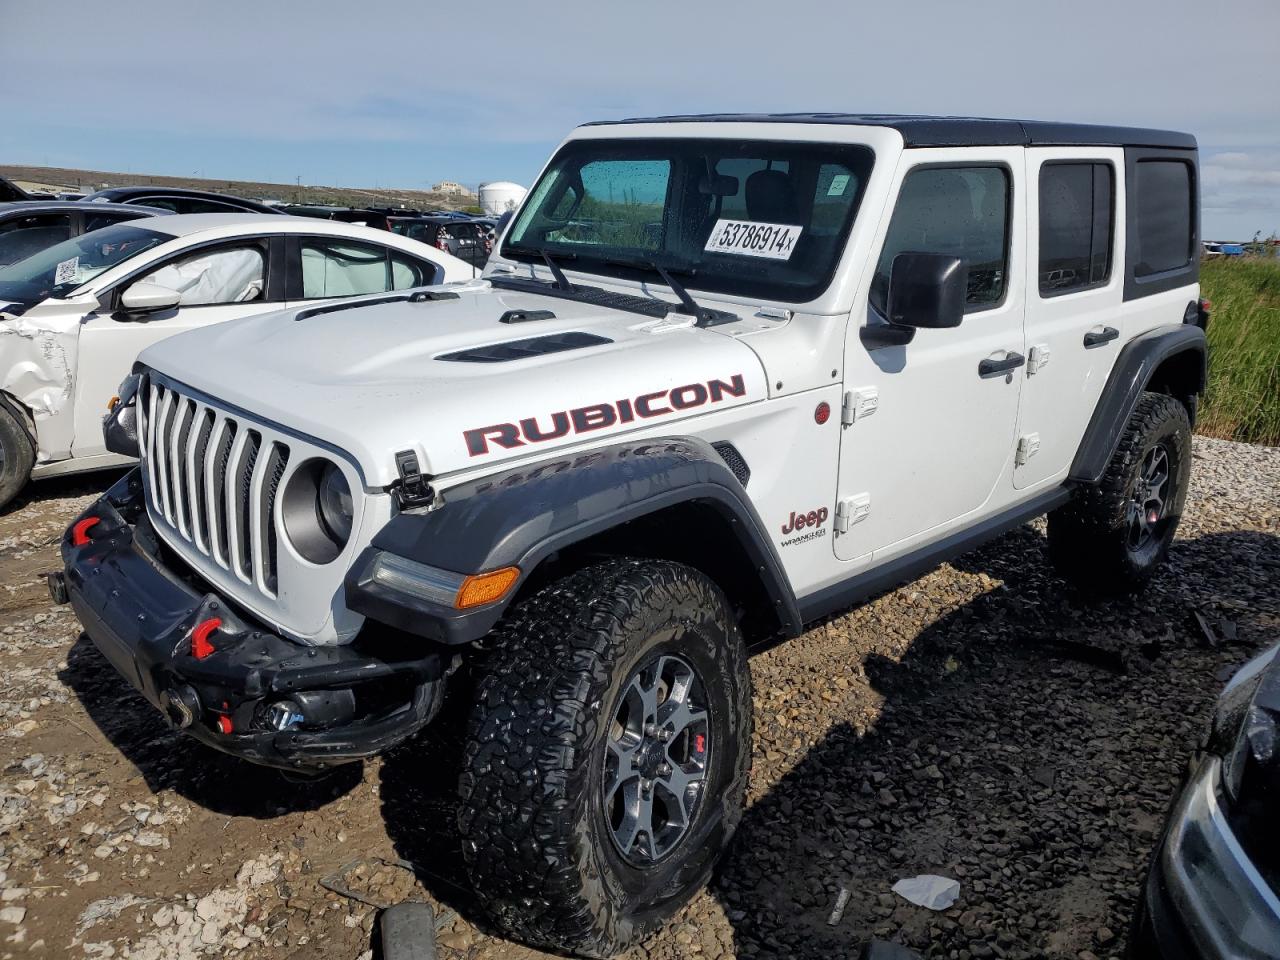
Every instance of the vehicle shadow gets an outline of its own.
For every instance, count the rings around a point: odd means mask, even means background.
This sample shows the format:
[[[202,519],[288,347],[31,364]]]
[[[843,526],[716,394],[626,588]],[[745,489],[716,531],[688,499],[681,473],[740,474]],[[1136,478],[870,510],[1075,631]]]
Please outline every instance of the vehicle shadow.
[[[346,765],[321,780],[286,782],[280,773],[218,752],[171,728],[159,711],[130,686],[82,633],[67,653],[67,666],[59,672],[59,680],[73,691],[103,736],[133,765],[154,793],[167,788],[211,811],[226,815],[268,819],[290,812],[318,809],[356,786],[361,780],[360,764]]]
[[[991,578],[987,589],[896,644],[871,640],[871,653],[845,661],[826,643],[832,684],[814,693],[847,698],[833,713],[853,718],[831,726],[748,811],[711,888],[731,923],[738,955],[826,958],[853,955],[873,937],[909,946],[927,956],[1024,957],[1120,956],[1146,863],[1187,758],[1202,734],[1226,671],[1276,641],[1280,624],[1280,537],[1248,531],[1177,541],[1170,562],[1142,596],[1090,602],[1072,590],[1051,571],[1041,524],[1022,528],[955,562],[960,573]],[[960,881],[960,900],[936,914],[890,892],[897,879],[936,873]],[[887,624],[906,616],[928,584],[915,583],[878,599],[858,617],[860,625]],[[1193,612],[1219,623],[1230,621],[1236,642],[1207,643]],[[757,712],[757,769],[763,741],[777,743],[775,719]],[[837,921],[829,922],[842,888],[850,895]],[[827,633],[838,638],[843,619],[834,618]],[[860,704],[880,703],[869,717]]]
[[[1269,642],[1267,630],[1280,625],[1275,586],[1280,538],[1256,533],[1215,534],[1178,542],[1169,564],[1143,596],[1121,600],[1087,601],[1054,576],[1040,525],[1021,528],[939,572],[814,628],[806,637],[752,661],[758,697],[754,779],[783,770],[771,787],[753,797],[732,848],[709,888],[732,928],[728,955],[821,958],[853,956],[869,938],[897,941],[932,956],[1075,957],[1083,950],[1119,956],[1144,867],[1187,754],[1196,742],[1226,666],[1240,662]],[[456,781],[468,695],[460,683],[428,735],[387,755],[380,774],[383,817],[398,855],[413,863],[431,896],[483,930],[487,928],[461,865],[460,840],[455,831]],[[893,882],[924,872],[960,880],[960,901],[939,914],[914,906],[890,892]],[[1237,643],[1210,648],[1191,614],[1200,609],[1237,618]],[[704,897],[678,922],[697,939],[708,906]],[[942,598],[932,619],[909,616],[929,592]],[[950,603],[950,579],[968,578],[973,596]],[[851,894],[838,921],[828,922],[842,887]],[[788,693],[781,701],[761,696],[784,680]],[[820,729],[808,749],[786,744]],[[704,952],[719,955],[720,946],[702,940]],[[898,619],[923,626],[899,631]]]

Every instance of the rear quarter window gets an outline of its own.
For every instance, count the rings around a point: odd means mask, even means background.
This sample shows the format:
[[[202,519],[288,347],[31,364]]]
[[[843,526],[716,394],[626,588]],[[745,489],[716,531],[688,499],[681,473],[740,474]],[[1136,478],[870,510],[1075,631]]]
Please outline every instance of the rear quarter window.
[[[1177,160],[1140,160],[1136,165],[1133,188],[1136,196],[1136,231],[1137,247],[1134,266],[1134,275],[1140,278],[1188,266],[1193,254],[1194,233],[1192,176],[1190,164]]]

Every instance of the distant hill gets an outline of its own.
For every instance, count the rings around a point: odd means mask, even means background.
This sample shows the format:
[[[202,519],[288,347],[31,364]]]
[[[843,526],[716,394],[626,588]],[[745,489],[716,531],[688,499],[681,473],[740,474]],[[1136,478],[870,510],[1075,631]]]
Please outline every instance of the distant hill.
[[[51,167],[0,165],[0,175],[11,180],[65,190],[92,192],[105,184],[112,187],[138,185],[156,185],[204,190],[254,199],[278,200],[292,203],[329,204],[362,207],[392,207],[457,209],[467,204],[463,198],[424,190],[398,189],[379,189],[269,183],[265,182],[166,176]]]

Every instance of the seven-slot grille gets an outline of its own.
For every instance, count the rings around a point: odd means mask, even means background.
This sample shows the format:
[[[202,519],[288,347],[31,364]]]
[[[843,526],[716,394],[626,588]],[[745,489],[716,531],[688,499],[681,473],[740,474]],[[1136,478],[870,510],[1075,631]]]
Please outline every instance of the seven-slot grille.
[[[277,596],[277,546],[276,519],[280,484],[291,454],[286,444],[265,437],[253,424],[150,378],[140,398],[143,470],[153,515],[162,518],[170,529],[227,572],[270,597]]]

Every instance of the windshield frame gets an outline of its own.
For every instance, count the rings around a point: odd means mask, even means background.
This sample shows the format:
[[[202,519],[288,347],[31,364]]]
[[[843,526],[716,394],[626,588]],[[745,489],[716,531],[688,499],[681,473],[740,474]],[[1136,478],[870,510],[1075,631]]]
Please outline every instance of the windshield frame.
[[[547,164],[504,234],[498,256],[513,262],[541,266],[543,248],[567,271],[640,283],[653,283],[655,263],[676,274],[688,289],[733,299],[800,304],[818,299],[831,288],[842,263],[876,164],[877,152],[870,143],[820,139],[771,139],[701,134],[697,136],[583,137],[565,141]],[[515,243],[515,236],[532,225],[536,213],[553,189],[568,190],[572,181],[562,187],[552,182],[566,169],[580,169],[594,160],[624,159],[643,160],[670,159],[672,163],[662,207],[662,233],[669,231],[679,214],[671,202],[678,185],[689,191],[691,170],[676,174],[676,162],[688,163],[690,151],[719,155],[716,161],[748,159],[806,160],[816,164],[839,163],[855,174],[856,182],[838,231],[833,235],[814,234],[830,243],[827,260],[809,283],[786,282],[775,278],[756,279],[707,269],[705,254],[694,261],[673,256],[659,249],[650,251],[641,247],[601,246],[595,256],[590,245],[569,243]],[[736,219],[726,212],[718,214],[721,219]],[[572,223],[572,210],[566,214],[565,223]],[[812,231],[813,214],[805,231]]]
[[[118,267],[175,239],[172,234],[136,226],[140,221],[136,219],[109,225],[59,242],[26,258],[0,268],[0,302],[18,304],[28,309],[49,299],[66,299]],[[126,243],[138,243],[138,248],[111,262],[84,279],[55,283],[57,267],[73,259],[77,259],[103,243]],[[4,275],[11,271],[16,272],[25,265],[28,271],[37,271],[34,278],[11,278]],[[23,282],[31,288],[29,293],[20,292]]]

